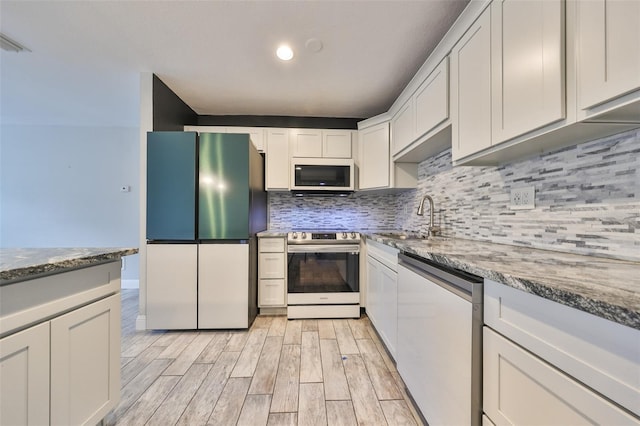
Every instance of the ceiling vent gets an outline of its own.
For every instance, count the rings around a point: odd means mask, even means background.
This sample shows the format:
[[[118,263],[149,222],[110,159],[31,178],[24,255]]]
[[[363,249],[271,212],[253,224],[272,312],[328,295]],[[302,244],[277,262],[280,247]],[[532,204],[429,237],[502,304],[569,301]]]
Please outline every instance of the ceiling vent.
[[[13,52],[21,52],[25,51],[30,52],[32,51],[14,40],[1,33],[0,34],[0,49]]]

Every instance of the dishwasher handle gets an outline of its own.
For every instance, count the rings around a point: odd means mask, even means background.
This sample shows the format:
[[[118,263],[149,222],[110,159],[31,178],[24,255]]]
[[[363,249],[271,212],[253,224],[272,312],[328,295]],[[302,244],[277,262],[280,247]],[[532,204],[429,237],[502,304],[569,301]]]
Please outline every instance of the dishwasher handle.
[[[427,261],[410,256],[405,253],[398,254],[399,266],[402,266],[427,279],[445,289],[474,304],[482,304],[483,300],[483,279],[477,276],[465,273],[461,271],[450,271],[438,266],[433,265]]]

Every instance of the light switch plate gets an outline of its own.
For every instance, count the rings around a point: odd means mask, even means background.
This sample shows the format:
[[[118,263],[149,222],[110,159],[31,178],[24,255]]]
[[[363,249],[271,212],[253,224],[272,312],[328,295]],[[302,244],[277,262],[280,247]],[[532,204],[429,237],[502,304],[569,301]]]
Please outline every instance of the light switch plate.
[[[510,196],[510,210],[518,210],[535,209],[535,186],[529,186],[527,187],[515,188],[511,189]]]

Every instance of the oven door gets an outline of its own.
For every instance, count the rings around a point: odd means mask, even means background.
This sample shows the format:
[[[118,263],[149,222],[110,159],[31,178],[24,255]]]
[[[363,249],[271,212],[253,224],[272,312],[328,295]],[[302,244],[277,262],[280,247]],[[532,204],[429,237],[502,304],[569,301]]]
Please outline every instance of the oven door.
[[[359,245],[346,244],[342,245],[310,244],[288,246],[288,293],[348,293],[359,292]]]

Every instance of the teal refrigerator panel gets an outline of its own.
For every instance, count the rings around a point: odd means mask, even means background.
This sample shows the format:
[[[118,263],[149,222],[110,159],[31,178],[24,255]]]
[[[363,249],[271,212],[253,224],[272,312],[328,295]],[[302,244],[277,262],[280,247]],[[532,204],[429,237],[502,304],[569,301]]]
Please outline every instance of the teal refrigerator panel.
[[[148,132],[147,137],[147,230],[146,234],[148,240],[177,240],[186,241],[195,239],[196,197],[196,164],[197,134],[193,132]]]
[[[225,239],[230,240],[249,239],[250,190],[249,181],[249,152],[250,140],[247,134],[201,133],[199,140],[199,176],[198,239],[203,240]]]

